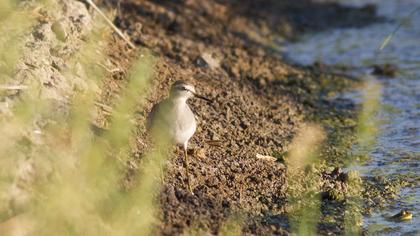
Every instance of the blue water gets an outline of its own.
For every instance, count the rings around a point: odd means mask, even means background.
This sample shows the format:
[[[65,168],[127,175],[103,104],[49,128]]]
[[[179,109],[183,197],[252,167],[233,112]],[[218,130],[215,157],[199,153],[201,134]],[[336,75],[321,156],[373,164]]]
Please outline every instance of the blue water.
[[[343,4],[361,5],[372,2],[378,6],[378,14],[386,17],[391,20],[383,23],[378,23],[361,28],[336,29],[321,33],[304,35],[299,42],[289,44],[286,48],[285,57],[300,64],[312,64],[317,61],[332,65],[344,65],[356,68],[368,68],[375,64],[389,63],[398,66],[398,75],[394,78],[377,78],[376,82],[381,85],[381,104],[378,116],[380,123],[376,141],[369,154],[370,158],[367,162],[358,167],[363,175],[374,176],[378,175],[389,176],[395,173],[403,173],[408,175],[407,179],[413,185],[402,189],[396,201],[383,210],[378,210],[364,219],[364,226],[370,234],[391,235],[420,235],[420,83],[420,11],[407,20],[408,13],[420,6],[420,0],[358,0],[342,0]],[[413,214],[413,220],[405,222],[393,222],[386,220],[387,216],[398,213],[403,208],[409,209]],[[401,21],[405,22],[384,50],[378,54],[378,48],[382,42],[397,26]]]

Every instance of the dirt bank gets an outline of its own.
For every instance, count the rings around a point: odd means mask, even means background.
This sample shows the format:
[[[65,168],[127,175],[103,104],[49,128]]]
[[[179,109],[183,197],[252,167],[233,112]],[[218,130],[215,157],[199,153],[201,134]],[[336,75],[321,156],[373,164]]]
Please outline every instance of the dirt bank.
[[[333,99],[333,95],[356,84],[356,80],[335,75],[321,65],[305,68],[289,65],[283,61],[277,51],[283,38],[296,38],[300,32],[314,30],[326,30],[332,27],[359,27],[381,19],[376,18],[374,7],[354,8],[340,6],[334,3],[316,3],[306,0],[283,3],[276,1],[134,1],[110,1],[99,1],[100,5],[117,11],[115,22],[142,50],[151,49],[159,59],[156,66],[157,75],[153,83],[147,105],[138,110],[138,145],[133,155],[134,162],[139,162],[145,147],[144,120],[152,105],[166,96],[171,83],[177,80],[186,80],[195,84],[199,92],[216,101],[211,105],[193,99],[190,103],[199,120],[199,127],[192,141],[196,154],[191,160],[190,173],[195,196],[185,191],[181,152],[173,152],[160,198],[162,209],[161,225],[157,233],[165,235],[180,234],[190,228],[217,233],[223,223],[231,213],[239,211],[247,217],[242,232],[250,234],[287,234],[290,230],[287,217],[287,194],[288,182],[285,175],[287,167],[283,162],[267,162],[256,159],[256,154],[272,155],[281,159],[287,152],[292,139],[305,122],[320,122],[328,134],[321,152],[322,163],[316,171],[321,178],[319,185],[323,197],[320,233],[343,233],[343,213],[348,187],[346,174],[335,168],[345,161],[347,150],[353,142],[355,123],[354,107],[350,101]],[[116,96],[125,83],[124,76],[137,54],[129,49],[122,40],[116,37],[111,43],[108,54],[122,71],[111,74],[107,80],[101,101],[111,106]],[[135,178],[136,168],[131,168],[125,183],[128,188],[136,182]],[[98,121],[99,125],[107,125],[107,116],[103,115]],[[221,141],[219,147],[207,144],[207,140]]]
[[[78,56],[77,52],[81,46],[80,40],[93,29],[92,16],[80,1],[60,1],[41,4],[30,1],[19,1],[15,10],[8,9],[9,6],[5,3],[2,13],[1,41],[2,50],[0,62],[0,76],[3,86],[0,95],[0,115],[3,131],[2,143],[13,142],[20,139],[24,139],[35,145],[41,145],[42,130],[49,124],[55,122],[60,117],[67,113],[69,100],[76,90],[81,91],[90,87],[84,79],[86,69],[69,59]],[[11,185],[7,184],[1,186],[0,201],[0,218],[16,214],[30,199],[30,187],[36,177],[48,175],[44,170],[35,171],[35,163],[39,164],[39,160],[34,160],[34,153],[23,148],[16,153],[12,164],[7,162],[10,155],[3,146],[2,153],[2,165],[7,166],[2,172],[2,176],[13,176]],[[26,100],[31,100],[30,107],[36,113],[36,117],[28,127],[17,126],[18,121],[15,117],[16,109]],[[50,104],[48,112],[41,112],[40,104]],[[71,69],[78,66],[78,73],[66,73]],[[8,128],[14,134],[12,139],[7,133]],[[37,92],[31,93],[24,93],[29,88]]]

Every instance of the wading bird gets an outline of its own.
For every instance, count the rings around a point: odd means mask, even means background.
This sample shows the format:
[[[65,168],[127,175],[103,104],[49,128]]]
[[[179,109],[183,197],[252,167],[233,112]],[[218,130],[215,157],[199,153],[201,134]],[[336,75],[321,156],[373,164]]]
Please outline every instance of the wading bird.
[[[184,162],[185,172],[187,179],[187,187],[189,192],[193,193],[192,191],[188,169],[189,169],[188,152],[187,154],[188,143],[190,139],[195,133],[197,125],[195,116],[186,101],[190,98],[195,97],[211,102],[211,100],[196,93],[194,86],[183,81],[177,81],[171,86],[169,97],[154,105],[148,117],[146,126],[148,131],[154,139],[167,138],[172,143],[182,145],[184,152]]]

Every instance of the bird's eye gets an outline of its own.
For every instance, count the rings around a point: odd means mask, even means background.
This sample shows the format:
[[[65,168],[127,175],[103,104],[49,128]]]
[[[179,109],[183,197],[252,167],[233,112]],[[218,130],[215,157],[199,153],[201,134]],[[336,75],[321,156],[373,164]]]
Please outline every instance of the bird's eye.
[[[187,91],[188,89],[185,87],[181,87],[181,90],[183,90]]]

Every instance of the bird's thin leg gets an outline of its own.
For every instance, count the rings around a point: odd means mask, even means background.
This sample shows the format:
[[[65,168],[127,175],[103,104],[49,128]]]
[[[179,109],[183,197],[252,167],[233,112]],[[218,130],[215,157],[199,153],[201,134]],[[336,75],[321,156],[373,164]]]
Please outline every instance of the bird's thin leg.
[[[164,183],[165,179],[165,163],[162,161],[158,161],[158,163],[157,163],[159,168],[160,176],[160,180],[162,184]],[[156,155],[161,155],[159,156],[165,155],[163,148],[158,148],[157,150],[158,154]]]
[[[164,183],[165,180],[165,176],[163,163],[162,163],[158,166],[160,166],[160,173],[161,183]]]
[[[187,149],[187,144],[188,143],[184,144],[184,162],[185,172],[187,179],[187,183],[188,191],[193,194],[193,193],[190,182],[189,171],[189,165]]]

